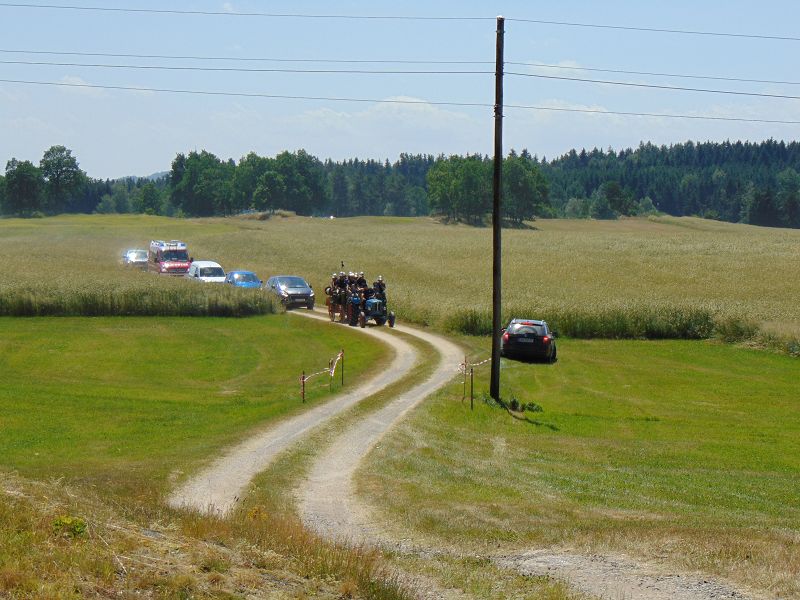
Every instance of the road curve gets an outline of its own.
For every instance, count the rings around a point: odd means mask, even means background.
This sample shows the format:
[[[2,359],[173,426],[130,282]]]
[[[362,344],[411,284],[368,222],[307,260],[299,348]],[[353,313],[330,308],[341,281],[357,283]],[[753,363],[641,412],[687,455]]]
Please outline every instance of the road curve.
[[[252,479],[266,468],[280,453],[316,427],[371,395],[407,376],[416,363],[417,353],[413,347],[387,329],[374,327],[358,330],[388,344],[395,353],[390,368],[385,369],[357,387],[314,408],[269,427],[227,451],[206,468],[185,482],[168,497],[167,502],[171,507],[194,510],[225,516],[234,508]],[[328,317],[303,311],[296,313],[307,317],[327,321]]]
[[[353,493],[353,476],[360,462],[384,434],[410,410],[424,399],[448,383],[456,376],[459,363],[463,360],[463,350],[443,337],[412,328],[397,327],[402,331],[432,345],[439,355],[436,371],[424,381],[394,399],[382,408],[358,421],[337,437],[331,446],[318,456],[306,480],[297,492],[299,512],[304,524],[324,536],[339,541],[360,544],[381,544],[386,542],[371,527]]]

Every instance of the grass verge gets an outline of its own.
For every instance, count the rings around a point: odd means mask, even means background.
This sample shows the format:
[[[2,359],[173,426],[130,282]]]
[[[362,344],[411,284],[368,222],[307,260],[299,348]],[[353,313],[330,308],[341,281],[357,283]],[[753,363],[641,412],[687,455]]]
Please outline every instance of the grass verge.
[[[0,440],[0,463],[25,476],[45,480],[56,475],[132,499],[148,494],[156,499],[178,478],[210,459],[220,450],[268,423],[304,409],[300,399],[299,376],[328,366],[328,360],[345,347],[348,374],[356,377],[382,365],[388,354],[384,347],[343,328],[322,327],[316,323],[284,314],[249,319],[85,318],[0,319],[1,421],[4,434]],[[319,378],[308,383],[305,408],[319,402],[329,394],[328,385]]]
[[[556,365],[503,361],[502,387],[505,398],[542,407],[544,411],[514,415],[479,401],[472,413],[461,401],[462,387],[457,384],[421,407],[372,453],[358,475],[359,491],[384,512],[385,522],[408,524],[408,530],[394,531],[396,537],[418,536],[442,545],[484,552],[502,552],[536,546],[570,547],[589,552],[616,550],[718,575],[787,597],[800,597],[800,424],[797,420],[796,366],[792,358],[711,343],[563,340]],[[488,389],[487,373],[477,371],[476,389]],[[488,352],[487,340],[471,340],[480,356]]]

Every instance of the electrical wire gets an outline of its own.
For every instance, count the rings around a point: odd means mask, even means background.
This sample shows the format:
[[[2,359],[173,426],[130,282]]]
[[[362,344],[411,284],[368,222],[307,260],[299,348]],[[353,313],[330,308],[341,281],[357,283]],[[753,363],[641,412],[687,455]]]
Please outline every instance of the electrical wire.
[[[765,119],[757,118],[735,117],[726,117],[706,115],[696,115],[661,113],[634,112],[628,111],[614,111],[595,109],[585,109],[550,107],[530,105],[505,104],[504,108],[559,112],[591,114],[605,115],[628,116],[679,119],[736,122],[774,124],[779,124],[800,125],[800,121],[796,120]]]
[[[518,62],[506,61],[506,65],[535,67],[540,68],[557,69],[622,74],[677,78],[690,79],[723,81],[782,85],[800,85],[799,81],[772,80],[754,79],[748,78],[706,75],[686,74],[644,71],[627,70],[607,68],[598,68],[541,63],[527,62]]]
[[[0,64],[39,66],[59,66],[116,69],[182,71],[201,72],[276,73],[307,74],[350,74],[373,75],[494,75],[494,71],[436,70],[378,70],[356,69],[312,69],[213,67],[125,64],[82,63],[45,61],[0,60]],[[525,77],[610,85],[676,91],[684,91],[756,97],[760,97],[797,100],[800,96],[766,93],[687,87],[604,80],[512,72],[504,73],[510,76]]]
[[[123,86],[60,82],[49,82],[25,80],[0,79],[1,83],[110,90],[140,92],[185,94],[211,96],[323,101],[387,104],[448,106],[465,107],[494,108],[494,104],[477,102],[434,101],[406,99],[381,99],[289,95],[259,93],[212,91],[169,88],[158,88]],[[765,119],[738,117],[722,117],[706,115],[695,115],[615,111],[592,109],[557,108],[532,105],[505,104],[503,108],[576,113],[587,113],[591,114],[701,120],[800,125],[800,121],[794,120]]]
[[[673,86],[604,80],[535,74],[511,72],[505,72],[506,75],[535,78],[601,84],[619,86],[678,91],[685,91],[707,93],[742,96],[800,100],[800,96],[752,92],[747,92],[731,90],[723,90],[707,88],[698,88],[679,86]]]
[[[264,73],[327,74],[384,74],[388,75],[401,74],[405,75],[412,74],[424,74],[447,75],[462,74],[473,75],[477,74],[486,75],[494,75],[494,71],[446,71],[440,70],[436,71],[428,70],[377,70],[355,69],[303,69],[269,68],[214,67],[184,66],[115,64],[85,63],[42,61],[0,60],[0,64],[6,64],[40,66],[62,66],[119,69],[154,70],[183,71]]]
[[[25,80],[0,79],[0,83],[26,84],[33,85],[83,88],[143,92],[155,92],[214,96],[300,100],[314,100],[344,102],[392,104],[427,105],[459,106],[464,107],[493,107],[493,104],[472,102],[446,102],[406,99],[377,99],[317,96],[285,95],[250,92],[233,92],[183,89],[171,88],[160,88],[125,86],[62,82],[48,82]]]
[[[736,38],[784,41],[800,41],[800,37],[763,34],[756,34],[728,32],[658,28],[650,27],[629,26],[558,21],[516,18],[508,18],[507,21],[537,24],[572,27],[603,29],[657,33]]]
[[[319,14],[287,13],[255,12],[215,11],[168,9],[148,9],[142,8],[64,5],[0,2],[0,7],[46,9],[104,12],[185,15],[240,17],[256,17],[279,18],[356,20],[392,20],[425,21],[494,21],[496,17],[436,16],[387,15]]]
[[[55,51],[4,49],[0,49],[0,53],[11,54],[55,55],[97,57],[155,59],[192,60],[223,61],[258,62],[293,63],[322,63],[345,64],[419,64],[442,65],[494,65],[495,61],[438,60],[417,60],[365,59],[319,59],[251,57],[215,56],[141,54],[93,52]]]
[[[43,4],[44,3],[22,3],[0,2],[0,7],[31,9],[63,10],[126,13],[211,16],[285,18],[300,19],[374,20],[441,21],[495,21],[497,17],[483,16],[436,16],[390,15],[320,14],[296,13],[213,11],[168,9],[149,9],[141,8]],[[800,41],[800,37],[768,34],[754,34],[734,32],[693,30],[576,22],[509,17],[505,21],[514,22],[558,26],[658,33],[782,41]]]
[[[342,59],[251,57],[196,55],[172,55],[98,52],[54,51],[0,48],[0,54],[20,54],[117,58],[135,58],[139,59],[247,62],[257,62],[299,64],[317,63],[324,64],[392,64],[437,65],[494,65],[496,61],[439,60],[381,59]],[[644,71],[564,65],[535,62],[505,61],[504,65],[553,69],[662,77],[780,85],[800,85],[800,81],[774,80],[708,75],[686,74],[666,72]]]

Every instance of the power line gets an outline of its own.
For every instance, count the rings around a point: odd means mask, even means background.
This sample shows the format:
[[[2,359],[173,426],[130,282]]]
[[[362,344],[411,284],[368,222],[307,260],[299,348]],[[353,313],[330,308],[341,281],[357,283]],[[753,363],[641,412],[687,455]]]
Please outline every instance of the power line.
[[[59,66],[116,69],[204,72],[272,73],[311,74],[351,74],[374,75],[493,75],[494,71],[438,70],[399,70],[333,69],[262,68],[216,67],[122,64],[86,63],[46,61],[0,60],[0,64],[39,66]],[[681,91],[785,99],[800,99],[800,96],[703,88],[651,84],[559,76],[512,72],[506,72],[506,75],[567,81],[664,90]]]
[[[495,61],[386,59],[340,59],[318,58],[288,58],[196,55],[173,55],[97,52],[54,51],[0,48],[0,54],[20,54],[117,58],[127,58],[169,60],[218,61],[239,62],[261,62],[285,64],[307,64],[311,63],[330,64],[392,64],[437,65],[493,65]],[[633,70],[590,67],[533,62],[506,61],[505,65],[553,69],[663,77],[780,85],[800,85],[800,81],[755,79],[751,78]]]
[[[466,107],[492,107],[493,104],[472,102],[445,102],[421,100],[382,99],[289,95],[285,95],[249,92],[233,92],[183,89],[171,88],[160,88],[125,86],[59,82],[49,82],[25,80],[0,79],[0,83],[25,84],[32,85],[83,88],[141,92],[152,92],[214,96],[275,99],[304,100],[314,100],[344,102],[392,104],[457,106]]]
[[[704,36],[786,41],[800,41],[800,37],[762,34],[755,34],[727,32],[660,28],[587,23],[530,19],[525,19],[507,18],[508,21],[560,26],[586,28],[605,29],[654,33],[661,33]]]
[[[493,75],[495,71],[448,71],[440,70],[436,71],[428,70],[377,70],[355,69],[304,69],[272,68],[211,67],[188,66],[148,65],[85,63],[42,61],[0,60],[0,64],[10,64],[40,66],[63,66],[120,69],[158,70],[181,71],[227,72],[268,73],[325,74],[385,74],[389,75],[400,74],[427,74],[446,75],[463,74],[472,75],[479,74],[483,75],[487,74]]]
[[[764,119],[756,118],[734,117],[725,117],[706,115],[694,115],[662,113],[633,112],[629,111],[614,111],[595,109],[586,109],[566,108],[525,105],[506,104],[504,108],[559,112],[591,114],[605,115],[679,119],[717,121],[774,124],[781,124],[800,125],[800,121],[794,120]]]
[[[506,65],[535,67],[540,68],[571,70],[581,71],[637,75],[678,78],[753,83],[783,85],[800,85],[799,81],[770,80],[708,75],[685,74],[658,72],[627,70],[607,68],[598,68],[574,66],[569,66],[553,64],[529,62],[515,62],[507,61]]]
[[[545,75],[525,73],[507,72],[504,74],[514,76],[569,81],[631,87],[678,91],[686,91],[730,95],[800,100],[800,96],[727,90],[723,90],[707,88],[698,88],[679,86],[673,86],[604,80]]]
[[[49,82],[25,80],[0,79],[0,83],[79,88],[139,92],[168,93],[213,96],[276,99],[364,103],[467,107],[494,108],[494,104],[475,102],[435,101],[406,99],[379,99],[339,97],[285,95],[261,93],[234,92],[164,88],[155,88],[59,82]],[[800,125],[800,121],[736,117],[720,117],[716,116],[616,111],[593,109],[559,108],[533,105],[505,104],[504,108],[544,111],[644,117],[758,123]]]
[[[157,59],[224,61],[259,62],[290,63],[322,63],[345,64],[420,64],[443,65],[469,65],[494,64],[494,61],[439,60],[376,59],[319,59],[259,57],[209,56],[187,55],[172,55],[90,52],[29,50],[7,49],[0,49],[0,53],[11,54],[55,55],[97,57],[124,58]]]
[[[254,17],[308,19],[366,20],[397,20],[420,21],[493,21],[494,17],[415,16],[409,15],[372,15],[328,14],[284,13],[258,12],[214,11],[167,9],[147,9],[143,8],[63,5],[0,2],[0,7],[23,8],[102,12],[180,15],[217,16],[234,17]]]
[[[329,14],[215,11],[167,9],[148,9],[142,8],[65,5],[0,2],[0,7],[36,9],[151,14],[184,15],[305,19],[370,20],[442,21],[494,21],[496,17],[484,16],[437,16]],[[788,41],[800,41],[800,37],[765,34],[754,34],[734,32],[676,29],[562,21],[518,18],[509,17],[507,21],[558,26],[644,32],[767,40]]]

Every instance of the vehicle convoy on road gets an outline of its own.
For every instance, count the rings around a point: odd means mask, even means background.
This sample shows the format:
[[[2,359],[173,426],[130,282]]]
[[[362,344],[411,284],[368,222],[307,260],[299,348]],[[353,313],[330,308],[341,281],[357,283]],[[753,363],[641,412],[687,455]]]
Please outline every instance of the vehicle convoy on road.
[[[314,307],[315,301],[315,295],[313,289],[302,277],[296,276],[278,275],[269,278],[264,286],[266,290],[275,294],[286,308],[290,308],[298,306],[304,306],[311,311]]]
[[[335,321],[338,315],[340,322],[346,322],[351,325],[358,325],[363,328],[369,320],[374,320],[377,325],[381,326],[388,322],[390,327],[394,327],[395,321],[395,314],[387,309],[386,286],[383,277],[379,276],[372,286],[368,286],[363,272],[346,274],[342,271],[338,274],[333,273],[331,277],[331,284],[325,289],[326,295],[326,303],[331,321]]]
[[[150,243],[147,264],[147,270],[161,274],[176,276],[183,276],[188,272],[191,262],[186,243],[176,240],[169,241],[157,240],[152,240]]]
[[[211,283],[224,283],[226,278],[223,268],[216,262],[202,260],[204,261],[193,261],[190,266],[188,271],[185,276],[193,280]]]
[[[557,332],[550,330],[546,322],[541,320],[523,319],[516,318],[511,320],[507,327],[502,330],[500,354],[505,357],[511,357],[546,360],[553,363],[557,360],[557,349],[555,340]]]
[[[261,288],[262,282],[253,271],[235,270],[227,272],[225,279],[225,283],[240,288]]]
[[[146,269],[148,262],[148,251],[141,249],[128,249],[123,252],[121,259],[123,265],[142,269]]]

